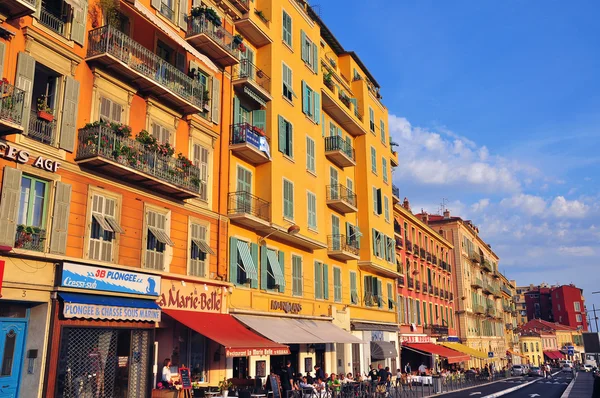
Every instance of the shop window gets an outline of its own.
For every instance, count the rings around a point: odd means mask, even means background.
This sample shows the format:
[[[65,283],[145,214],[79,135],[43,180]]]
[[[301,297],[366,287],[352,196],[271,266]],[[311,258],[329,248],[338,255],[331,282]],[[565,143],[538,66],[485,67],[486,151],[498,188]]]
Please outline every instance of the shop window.
[[[174,244],[171,240],[168,233],[168,223],[167,214],[163,214],[150,210],[146,210],[146,229],[145,233],[146,237],[145,266],[147,268],[159,270],[165,270],[165,255],[167,250],[167,246],[173,246]]]
[[[124,231],[117,221],[119,214],[119,207],[118,199],[98,194],[93,194],[91,203],[92,209],[90,216],[89,245],[89,258],[95,260],[112,262],[114,258],[114,244],[117,233],[123,233]]]

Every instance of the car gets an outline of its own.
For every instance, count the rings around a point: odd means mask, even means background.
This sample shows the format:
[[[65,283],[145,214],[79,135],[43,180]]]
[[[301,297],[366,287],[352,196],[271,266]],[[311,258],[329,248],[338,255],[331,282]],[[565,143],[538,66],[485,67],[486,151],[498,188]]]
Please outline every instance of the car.
[[[562,367],[562,372],[567,372],[571,373],[572,371],[572,365],[568,363],[564,363]]]
[[[512,376],[521,376],[525,374],[525,370],[523,366],[521,365],[513,365],[511,371]]]
[[[534,366],[532,366],[529,371],[528,375],[531,376],[543,376],[543,372],[540,367]]]
[[[589,372],[593,371],[593,366],[588,364],[581,366],[581,370],[585,372]]]

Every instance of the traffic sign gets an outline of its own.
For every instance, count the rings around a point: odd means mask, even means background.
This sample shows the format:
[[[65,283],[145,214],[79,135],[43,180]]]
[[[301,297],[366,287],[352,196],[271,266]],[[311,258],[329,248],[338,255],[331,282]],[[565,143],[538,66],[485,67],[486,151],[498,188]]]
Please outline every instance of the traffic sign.
[[[494,353],[490,351],[489,353],[488,351],[488,358],[493,358],[494,357]]]
[[[574,346],[567,346],[567,354],[570,356],[574,356]]]

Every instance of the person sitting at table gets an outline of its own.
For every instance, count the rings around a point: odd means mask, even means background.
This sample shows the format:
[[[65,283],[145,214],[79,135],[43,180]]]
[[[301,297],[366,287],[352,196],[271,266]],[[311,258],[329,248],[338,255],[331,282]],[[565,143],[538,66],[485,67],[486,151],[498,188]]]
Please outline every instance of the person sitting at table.
[[[326,385],[324,381],[320,378],[317,378],[317,380],[314,386],[317,392],[318,391],[323,391],[326,389]]]
[[[423,376],[426,375],[427,367],[423,362],[419,367],[418,369],[419,373],[419,375]]]
[[[354,381],[352,374],[353,373],[348,373],[342,380],[343,383],[353,383]]]
[[[300,389],[304,390],[306,389],[314,391],[315,389],[315,388],[312,384],[308,383],[307,377],[305,375],[300,381],[298,385]]]
[[[305,377],[308,384],[312,385],[314,384],[314,380],[313,377],[312,377],[310,372],[307,372]]]
[[[335,373],[332,373],[330,377],[330,379],[327,384],[329,390],[336,392],[340,392],[340,388],[341,384]]]

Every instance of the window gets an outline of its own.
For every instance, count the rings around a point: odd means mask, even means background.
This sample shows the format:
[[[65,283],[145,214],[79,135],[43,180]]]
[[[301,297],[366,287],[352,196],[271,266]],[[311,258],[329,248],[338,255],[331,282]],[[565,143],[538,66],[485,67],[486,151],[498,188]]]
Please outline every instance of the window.
[[[283,182],[283,193],[284,203],[283,214],[284,218],[291,220],[295,219],[294,218],[294,186],[292,182],[288,180],[284,179]]]
[[[285,11],[283,11],[282,26],[283,24],[283,35],[282,39],[288,46],[292,47],[292,20],[290,15]]]
[[[306,139],[306,166],[307,170],[313,173],[317,172],[316,171],[315,158],[315,142],[311,137],[307,136]]]
[[[377,160],[376,149],[373,147],[371,147],[371,168],[373,173],[377,174]]]
[[[389,202],[389,198],[386,196],[384,196],[384,217],[387,222],[390,222]]]
[[[381,141],[385,146],[386,144],[386,139],[385,124],[383,120],[380,120],[380,131]]]
[[[200,169],[199,183],[199,187],[200,199],[207,201],[208,199],[209,184],[208,183],[209,159],[209,149],[201,145],[197,144],[193,144],[193,164]]]
[[[393,291],[393,285],[390,283],[388,283],[387,286],[388,307],[388,310],[393,310],[395,303],[393,299],[394,298]]]
[[[557,304],[557,310],[560,311],[561,311],[561,305],[559,304]]]
[[[383,303],[381,295],[382,296],[381,286],[382,282],[377,278],[372,276],[364,276],[364,289],[365,305],[370,306],[376,305],[381,307]]]
[[[279,145],[279,151],[288,157],[293,158],[293,128],[292,124],[281,116],[279,116],[279,129],[278,133]]]
[[[358,299],[357,278],[357,276],[356,272],[350,271],[350,300],[352,304],[358,304],[359,300]]]
[[[317,66],[318,62],[318,48],[306,34],[302,29],[301,31],[301,58],[312,71],[316,73],[318,72]]]
[[[22,175],[21,180],[21,189],[18,222],[19,226],[28,227],[44,228],[46,219],[48,186],[48,182],[29,176]]]
[[[382,198],[381,189],[379,189],[375,187],[373,187],[373,195],[374,213],[379,215],[383,213]]]
[[[293,97],[297,97],[296,96],[293,90],[293,78],[292,71],[286,64],[282,64],[282,69],[283,91],[283,95],[288,101],[293,101]]]
[[[575,303],[574,301],[574,308],[576,312],[580,312],[581,311],[580,302],[576,301]]]
[[[173,246],[174,244],[169,237],[168,228],[169,222],[168,224],[167,214],[163,214],[152,210],[146,210],[146,232],[145,267],[150,269],[163,270],[165,269],[164,259],[167,248],[167,245]]]
[[[536,352],[539,352],[539,344],[537,341],[535,344],[536,348]]]
[[[117,216],[119,212],[118,207],[117,199],[98,194],[93,194],[91,202],[91,223],[90,228],[88,256],[91,259],[102,261],[112,262],[114,255],[114,242],[116,237],[115,233],[123,233],[124,231],[117,222]]]
[[[207,260],[207,256],[210,254],[215,255],[215,252],[211,249],[207,239],[208,234],[207,230],[207,226],[197,223],[190,223],[190,236],[191,240],[190,251],[190,263],[189,274],[195,276],[204,277],[208,277]]]
[[[334,285],[334,301],[337,302],[341,302],[342,300],[342,290],[341,273],[341,269],[336,267],[333,267]]]
[[[302,257],[296,255],[292,255],[292,271],[293,293],[294,296],[303,296],[303,278],[302,261]]]
[[[578,322],[582,322],[582,315],[580,314],[576,314],[576,321]]]
[[[421,325],[421,319],[420,304],[421,304],[419,300],[416,300],[416,320],[417,325]]]
[[[303,100],[302,105],[303,105],[302,109],[303,113],[307,115],[311,120],[318,124],[319,124],[320,120],[320,95],[309,87],[303,79],[302,84],[302,98]]]
[[[388,182],[388,176],[387,159],[384,157],[382,157],[382,172],[384,184]]]
[[[251,244],[245,241],[239,240],[235,237],[231,237],[229,250],[230,256],[230,264],[229,268],[230,276],[230,281],[238,285],[244,285],[253,288],[258,288],[258,245],[253,243]]]
[[[370,131],[373,133],[375,133],[375,120],[374,111],[373,109],[369,107],[369,115],[370,127]]]
[[[327,265],[315,260],[314,266],[315,268],[315,299],[329,299],[328,282],[328,272]]]
[[[100,102],[99,119],[103,121],[121,123],[122,119],[122,114],[124,109],[122,105],[115,102],[107,98],[100,96]]]
[[[151,128],[152,132],[152,136],[156,138],[159,143],[163,144],[168,143],[172,145],[173,143],[171,133],[172,132],[165,127],[161,125],[156,123],[152,123]]]
[[[373,254],[377,257],[382,257],[381,248],[381,243],[380,243],[383,238],[382,234],[378,231],[374,229],[373,230]]]
[[[316,195],[311,192],[307,192],[307,196],[308,216],[308,227],[311,229],[315,230],[317,229],[317,225],[316,202]]]

